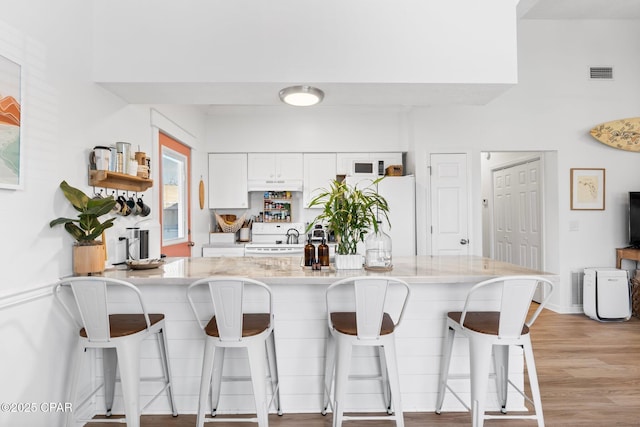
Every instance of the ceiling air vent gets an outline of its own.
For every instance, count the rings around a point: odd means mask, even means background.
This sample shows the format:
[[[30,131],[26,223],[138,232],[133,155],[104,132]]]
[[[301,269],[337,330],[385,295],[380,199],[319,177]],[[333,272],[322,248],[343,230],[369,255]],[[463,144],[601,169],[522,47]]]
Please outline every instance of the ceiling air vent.
[[[595,80],[613,80],[613,67],[590,67],[590,79]]]

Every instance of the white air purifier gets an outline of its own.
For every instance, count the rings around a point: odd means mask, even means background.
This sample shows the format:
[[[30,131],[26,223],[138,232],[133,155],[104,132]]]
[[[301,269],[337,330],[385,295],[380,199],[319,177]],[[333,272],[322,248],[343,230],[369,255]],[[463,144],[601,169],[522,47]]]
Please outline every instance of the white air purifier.
[[[583,310],[586,315],[595,320],[602,321],[625,321],[629,319],[631,315],[630,289],[628,275],[627,271],[614,268],[585,268],[584,272],[583,289]]]

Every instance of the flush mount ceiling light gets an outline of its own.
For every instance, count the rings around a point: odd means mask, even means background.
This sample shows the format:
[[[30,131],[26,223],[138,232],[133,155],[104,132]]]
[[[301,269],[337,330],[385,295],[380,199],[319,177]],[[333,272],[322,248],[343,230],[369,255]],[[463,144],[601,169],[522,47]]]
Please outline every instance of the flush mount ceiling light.
[[[317,88],[310,86],[302,85],[300,86],[293,86],[282,89],[279,93],[280,99],[285,103],[294,106],[311,106],[321,102],[324,96],[324,92]]]

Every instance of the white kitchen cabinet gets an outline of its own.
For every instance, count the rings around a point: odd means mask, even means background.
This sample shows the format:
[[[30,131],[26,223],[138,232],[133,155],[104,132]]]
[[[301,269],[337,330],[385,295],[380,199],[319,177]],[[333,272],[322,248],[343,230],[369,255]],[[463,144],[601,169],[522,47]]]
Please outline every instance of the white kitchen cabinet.
[[[336,153],[306,153],[303,155],[304,161],[303,205],[306,208],[311,200],[319,194],[322,188],[329,188],[331,181],[336,178]]]
[[[336,161],[337,169],[336,171],[338,175],[352,175],[352,166],[354,161],[364,161],[371,160],[376,162],[382,160],[385,168],[391,165],[402,165],[402,152],[374,152],[372,153],[337,153]]]
[[[278,182],[296,180],[303,180],[303,157],[302,153],[248,153],[248,179],[254,181],[269,181]]]
[[[209,156],[209,176],[208,180],[209,208],[214,209],[236,209],[240,208],[244,209],[248,208],[247,165],[247,153],[211,153]]]

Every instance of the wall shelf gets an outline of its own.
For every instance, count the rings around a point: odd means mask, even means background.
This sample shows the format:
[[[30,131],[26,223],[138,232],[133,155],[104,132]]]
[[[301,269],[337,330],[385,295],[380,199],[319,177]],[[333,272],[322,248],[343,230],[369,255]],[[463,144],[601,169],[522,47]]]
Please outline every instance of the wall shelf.
[[[97,187],[108,188],[138,192],[142,192],[153,186],[153,180],[116,172],[103,170],[89,170],[89,185]]]
[[[280,222],[282,223],[291,222],[292,198],[282,197],[269,197],[263,199],[264,222]]]

